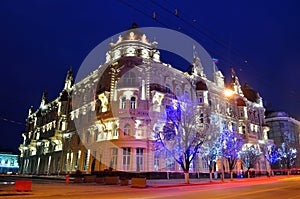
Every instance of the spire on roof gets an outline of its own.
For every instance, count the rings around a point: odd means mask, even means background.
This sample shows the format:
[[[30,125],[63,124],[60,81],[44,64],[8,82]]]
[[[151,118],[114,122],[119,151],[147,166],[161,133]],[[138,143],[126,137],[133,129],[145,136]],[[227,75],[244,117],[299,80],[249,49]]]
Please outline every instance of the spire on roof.
[[[40,104],[40,108],[44,109],[45,108],[47,103],[48,103],[48,95],[47,91],[44,91],[42,95],[41,103]]]
[[[64,90],[70,90],[73,85],[74,81],[72,69],[72,67],[71,65],[67,73],[65,81]]]

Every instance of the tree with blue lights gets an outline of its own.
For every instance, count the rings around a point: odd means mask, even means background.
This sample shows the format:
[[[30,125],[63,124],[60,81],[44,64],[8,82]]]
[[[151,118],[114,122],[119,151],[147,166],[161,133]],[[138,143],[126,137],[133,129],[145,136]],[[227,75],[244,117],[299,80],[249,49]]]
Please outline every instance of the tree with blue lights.
[[[200,149],[205,140],[206,136],[206,132],[208,131],[210,125],[201,123],[199,112],[200,107],[195,103],[188,99],[183,99],[179,100],[173,99],[172,102],[167,105],[164,116],[160,119],[165,120],[161,122],[157,122],[154,128],[155,140],[155,149],[162,152],[167,155],[172,157],[181,167],[184,172],[185,178],[185,182],[189,184],[189,172],[191,164],[199,152]]]
[[[239,154],[240,158],[247,169],[248,177],[250,177],[249,172],[251,168],[255,168],[257,164],[261,157],[262,153],[259,149],[259,148],[253,145],[249,146],[251,147],[245,147]]]
[[[270,165],[270,169],[272,170],[268,171],[268,172],[270,176],[272,172],[273,174],[272,169],[273,165],[279,161],[280,159],[280,158],[277,147],[276,145],[272,143],[267,143],[269,144],[264,145],[263,149],[263,153],[265,158],[269,163]]]
[[[212,122],[211,126],[211,130],[207,136],[206,139],[205,143],[202,145],[201,150],[201,154],[203,158],[203,160],[207,163],[209,170],[210,176],[210,180],[212,183],[212,175],[214,168],[215,170],[215,165],[218,159],[221,155],[221,141],[220,130],[218,127],[218,125],[215,125],[213,124],[218,122],[216,121],[214,121],[214,117],[212,117],[211,122]]]
[[[289,145],[289,143],[285,142],[280,146],[282,147],[278,148],[278,152],[280,157],[280,161],[281,165],[283,165],[287,170],[288,168],[288,175],[290,172],[290,170],[295,163],[295,161],[297,157],[297,150]]]
[[[223,157],[227,160],[229,168],[231,179],[233,179],[233,169],[235,168],[237,161],[239,157],[239,153],[241,150],[243,146],[244,142],[242,136],[234,130],[230,130],[226,128],[224,128],[222,133],[221,135],[222,153],[222,157]],[[223,161],[222,158],[221,161]]]

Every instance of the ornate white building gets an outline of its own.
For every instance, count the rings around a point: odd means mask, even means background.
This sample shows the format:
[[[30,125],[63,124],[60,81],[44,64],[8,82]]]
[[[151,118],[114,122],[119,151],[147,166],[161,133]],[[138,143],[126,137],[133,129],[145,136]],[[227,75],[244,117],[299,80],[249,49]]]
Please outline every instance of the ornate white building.
[[[218,69],[214,73],[214,79],[210,80],[206,78],[200,58],[195,52],[191,72],[184,72],[160,61],[160,54],[157,48],[157,42],[150,42],[146,35],[141,32],[135,26],[123,35],[121,35],[116,43],[111,43],[110,48],[106,55],[106,62],[76,84],[73,83],[72,69],[68,71],[64,87],[57,98],[49,102],[44,92],[40,107],[36,110],[30,109],[27,120],[27,129],[22,134],[24,141],[19,148],[21,152],[21,173],[27,173],[48,174],[73,172],[80,170],[86,173],[108,169],[133,172],[140,171],[180,171],[179,165],[174,160],[158,156],[153,149],[153,128],[172,100],[178,99],[178,96],[186,95],[198,103],[200,120],[204,128],[211,123],[209,119],[213,116],[217,117],[219,126],[225,126],[242,134],[246,144],[251,145],[257,145],[267,142],[267,130],[264,125],[264,109],[261,97],[247,85],[241,86],[237,77],[234,73],[229,87],[225,86],[223,74]],[[209,172],[200,155],[193,166],[193,171],[202,172]],[[224,91],[229,88],[234,92],[230,97],[224,95]],[[257,164],[258,169],[265,169],[265,163]],[[242,166],[238,164],[237,169]]]

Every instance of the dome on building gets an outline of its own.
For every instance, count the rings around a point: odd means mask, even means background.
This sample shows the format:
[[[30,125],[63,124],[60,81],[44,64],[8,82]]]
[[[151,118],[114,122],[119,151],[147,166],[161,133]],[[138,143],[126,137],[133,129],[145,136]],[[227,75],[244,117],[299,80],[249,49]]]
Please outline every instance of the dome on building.
[[[289,117],[289,116],[286,112],[280,111],[268,111],[267,110],[266,115],[267,118],[280,117]]]

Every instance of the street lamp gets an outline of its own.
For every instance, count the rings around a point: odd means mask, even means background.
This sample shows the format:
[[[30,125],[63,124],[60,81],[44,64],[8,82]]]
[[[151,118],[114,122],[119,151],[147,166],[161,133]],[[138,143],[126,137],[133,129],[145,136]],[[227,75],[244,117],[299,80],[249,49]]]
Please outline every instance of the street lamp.
[[[226,88],[224,91],[225,98],[226,97],[232,97],[234,95],[234,91],[230,89]]]
[[[223,155],[223,143],[222,143],[221,158],[221,181],[224,182],[224,170]],[[224,91],[224,95],[226,98],[230,98],[234,95],[234,91],[228,88],[227,87]],[[220,117],[219,120],[220,122]]]

